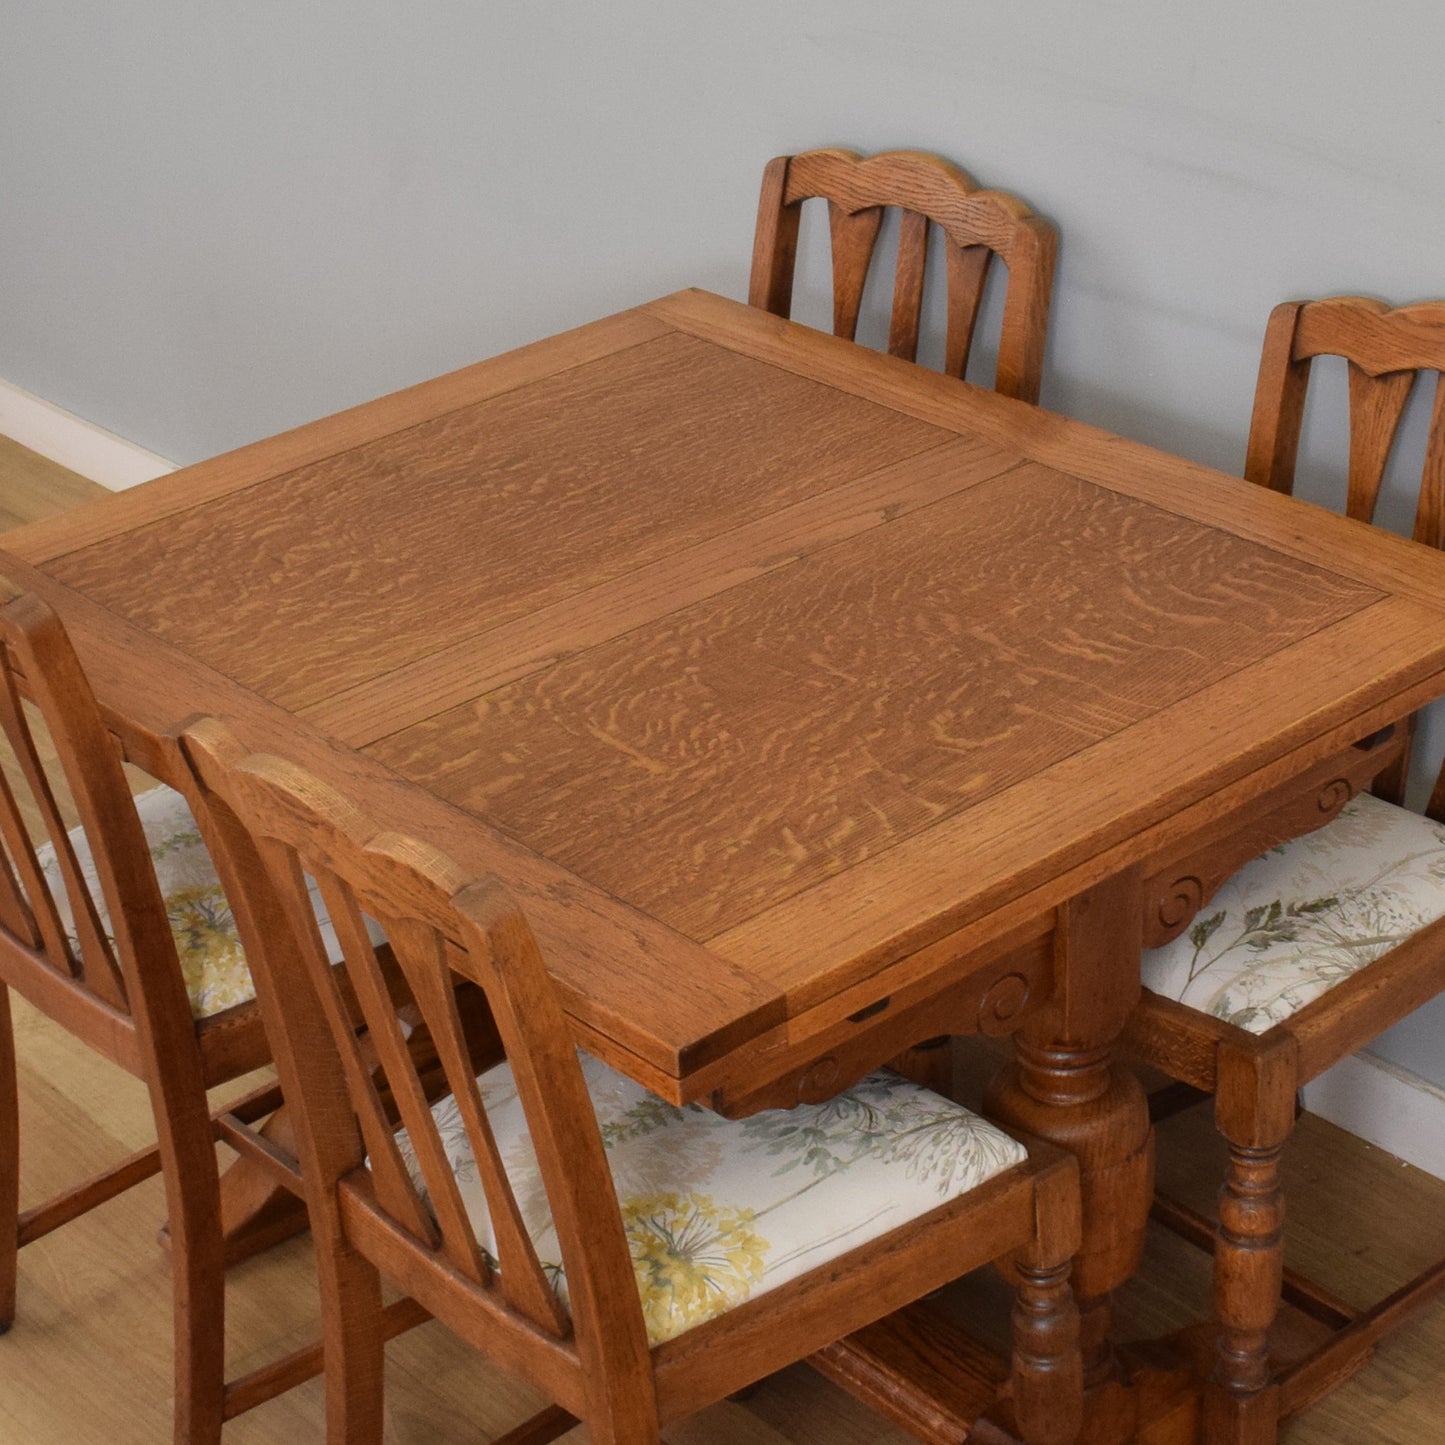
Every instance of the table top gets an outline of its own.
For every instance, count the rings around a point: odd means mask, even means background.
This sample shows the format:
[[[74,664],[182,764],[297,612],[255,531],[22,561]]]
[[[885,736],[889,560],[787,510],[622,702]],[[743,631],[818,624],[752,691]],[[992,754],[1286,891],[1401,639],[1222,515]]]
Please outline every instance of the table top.
[[[386,824],[412,826],[517,888],[585,1039],[671,1097],[695,1097],[742,1058],[845,1016],[992,940],[1039,931],[1055,906],[1445,690],[1445,559],[1422,548],[1136,444],[700,292],[687,291],[5,535],[0,569],[57,601],[112,712],[147,729],[201,708],[228,715],[248,740],[342,772]]]

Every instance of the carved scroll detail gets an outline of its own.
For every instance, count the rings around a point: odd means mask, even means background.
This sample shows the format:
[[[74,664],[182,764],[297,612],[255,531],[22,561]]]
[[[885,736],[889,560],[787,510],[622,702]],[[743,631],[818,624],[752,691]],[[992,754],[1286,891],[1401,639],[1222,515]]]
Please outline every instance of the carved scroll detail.
[[[1204,881],[1194,874],[1187,874],[1174,880],[1166,889],[1158,901],[1156,915],[1160,926],[1175,936],[1198,912],[1207,900]],[[1210,897],[1216,889],[1212,888],[1208,891]]]
[[[1270,848],[1324,826],[1332,820],[1368,780],[1336,775],[1306,791],[1303,795],[1240,827],[1237,831],[1209,845],[1152,878],[1146,887],[1144,947],[1160,947],[1176,939],[1235,871]]]
[[[822,1102],[832,1097],[842,1086],[840,1079],[841,1067],[837,1058],[830,1054],[819,1059],[803,1072],[797,1082],[796,1104],[809,1104]]]
[[[978,1031],[984,1034],[996,1036],[1010,1032],[1013,1024],[1023,1012],[1029,1000],[1031,991],[1030,981],[1022,973],[1012,972],[1000,977],[991,984],[980,1001],[978,1017]]]
[[[1038,936],[972,968],[968,955],[960,955],[957,963],[961,976],[930,993],[920,990],[901,1007],[896,997],[882,1000],[886,1007],[870,1006],[834,1025],[825,1036],[802,1044],[792,1059],[780,1058],[776,1075],[762,1083],[744,1080],[741,1087],[724,1085],[712,1095],[711,1106],[726,1117],[739,1118],[766,1108],[786,1108],[831,1098],[886,1061],[941,1036],[966,1036],[974,1033],[1003,1034],[1011,1032],[1048,997],[1053,981],[1052,936],[1042,930]]]

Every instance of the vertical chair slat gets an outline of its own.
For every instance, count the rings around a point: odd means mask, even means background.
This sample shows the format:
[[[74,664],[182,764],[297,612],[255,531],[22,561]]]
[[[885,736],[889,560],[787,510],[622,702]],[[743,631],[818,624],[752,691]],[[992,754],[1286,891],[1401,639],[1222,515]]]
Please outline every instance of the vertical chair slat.
[[[8,851],[0,847],[0,930],[6,933],[23,946],[44,956],[43,944],[34,915],[18,883],[16,874],[9,860]],[[7,784],[0,778],[0,812],[6,811],[14,803]],[[0,838],[7,831],[0,825]]]
[[[373,1071],[362,1058],[351,1016],[321,940],[307,887],[296,856],[281,845],[259,838],[256,847],[277,890],[336,1045],[381,1206],[409,1231],[432,1247],[439,1242],[437,1227],[418,1194],[403,1161],[373,1077]]]
[[[413,1065],[393,1001],[353,892],[330,871],[317,865],[313,872],[342,949],[347,977],[357,996],[386,1081],[411,1142],[447,1258],[456,1270],[479,1284],[487,1284],[491,1275],[467,1216],[449,1159],[430,1111],[430,1104]],[[391,945],[392,953],[408,982],[418,969],[404,933],[393,919],[379,919]]]
[[[124,992],[113,953],[105,939],[93,897],[83,877],[67,830],[39,755],[12,676],[7,670],[0,688],[0,724],[11,743],[56,856],[56,862],[69,903],[80,957],[76,959],[63,927],[47,882],[27,841],[17,849],[16,860],[39,923],[48,958],[75,977],[78,968],[87,985],[106,1002],[124,1008]],[[14,850],[17,840],[6,839]]]
[[[1348,488],[1346,510],[1349,516],[1368,523],[1373,519],[1386,466],[1415,377],[1413,371],[1397,371],[1373,378],[1351,360],[1348,364],[1350,420]]]
[[[962,379],[966,371],[992,253],[982,245],[962,247],[950,241],[945,247],[948,306],[944,369],[945,373]]]
[[[834,334],[848,340],[855,339],[864,288],[883,218],[882,208],[867,208],[851,214],[835,202],[829,201],[829,213],[834,279]]]
[[[496,1241],[500,1285],[509,1302],[559,1337],[569,1333],[571,1323],[547,1280],[527,1230],[479,1092],[456,999],[455,979],[448,964],[445,945],[435,930],[402,920],[392,920],[387,930],[430,1032],[470,1143]]]
[[[363,1005],[387,1080],[427,1187],[430,1203],[440,1229],[444,1253],[458,1271],[479,1284],[490,1284],[493,1272],[478,1242],[459,1189],[453,1167],[414,1064],[355,901],[333,875],[317,876],[330,909],[333,891],[346,902],[344,947],[349,975]],[[379,918],[394,957],[421,1012],[422,1019],[436,1039],[436,1023],[417,991],[417,980],[428,972],[428,955],[436,952],[438,944],[425,928],[413,928],[403,919],[388,915]]]
[[[916,212],[905,212],[901,215],[895,281],[888,348],[890,355],[913,362],[917,357],[930,224],[926,217]]]
[[[67,949],[59,958],[52,954],[51,939],[62,935],[49,891],[40,885],[38,861],[12,789],[4,773],[0,770],[0,837],[3,841],[4,857],[0,872],[0,926],[31,950],[40,952],[49,964],[69,976],[73,976],[74,964]],[[37,898],[43,910],[49,904],[51,926],[48,937],[42,934],[39,920],[26,895]]]

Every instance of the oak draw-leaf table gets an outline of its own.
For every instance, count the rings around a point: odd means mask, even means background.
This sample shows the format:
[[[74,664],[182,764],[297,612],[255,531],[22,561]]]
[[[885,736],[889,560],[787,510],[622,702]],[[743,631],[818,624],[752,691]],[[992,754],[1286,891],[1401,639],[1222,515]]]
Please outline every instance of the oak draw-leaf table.
[[[1129,1374],[1109,1342],[1109,1295],[1138,1265],[1152,1186],[1152,1135],[1140,1085],[1110,1054],[1136,996],[1145,933],[1188,921],[1190,857],[1282,817],[1299,833],[1331,783],[1367,777],[1367,744],[1445,688],[1445,560],[1425,549],[1203,468],[702,292],[684,292],[375,401],[5,535],[0,572],[60,610],[130,757],[166,781],[183,776],[174,732],[188,714],[218,713],[253,747],[278,751],[348,787],[379,821],[424,835],[476,873],[496,872],[521,896],[582,1044],[663,1096],[736,1113],[827,1097],[877,1065],[939,1034],[1014,1034],[1018,1059],[991,1090],[995,1112],[1075,1150],[1085,1171],[1085,1246],[1074,1270],[1090,1364],[1089,1439],[1183,1439],[1192,1395],[1164,1372]],[[1003,1377],[960,1342],[958,1379],[908,1383],[908,1322],[832,1349],[819,1366],[929,1438],[950,1438]]]

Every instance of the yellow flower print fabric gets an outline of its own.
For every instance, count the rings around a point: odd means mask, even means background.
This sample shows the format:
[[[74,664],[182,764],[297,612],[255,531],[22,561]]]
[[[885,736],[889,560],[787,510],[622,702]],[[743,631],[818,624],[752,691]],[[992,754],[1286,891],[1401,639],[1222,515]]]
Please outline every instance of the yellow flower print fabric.
[[[629,1243],[649,1340],[659,1344],[960,1196],[1026,1159],[1025,1147],[977,1115],[884,1069],[826,1104],[771,1111],[733,1122],[698,1106],[674,1107],[587,1054],[580,1057],[610,1166]],[[510,1068],[505,1063],[479,1077],[482,1097],[525,1223],[545,1269],[565,1300],[566,1282],[553,1222]],[[480,1244],[494,1256],[495,1241],[471,1146],[454,1100],[447,1097],[432,1110]],[[422,1184],[405,1130],[397,1138],[415,1179]]]
[[[135,797],[135,803],[165,905],[193,1014],[199,1020],[254,999],[254,986],[229,903],[224,894],[195,821],[181,793],[159,785]],[[76,949],[73,915],[53,848],[47,845],[37,849],[37,858],[55,899],[61,922]],[[96,905],[103,931],[110,935],[110,922],[90,849],[81,829],[69,833],[81,871]],[[313,898],[324,943],[333,962],[341,957],[335,936],[313,887]]]
[[[666,1192],[630,1199],[621,1211],[625,1230],[631,1249],[649,1337],[655,1343],[746,1300],[764,1280],[769,1243],[754,1230],[755,1210],[720,1209],[710,1194]]]
[[[1367,794],[1353,798],[1327,826],[1271,850],[1233,874],[1184,934],[1164,947],[1143,954],[1143,980],[1145,987],[1256,1034],[1265,1033],[1445,913],[1445,826]]]
[[[254,988],[229,904],[219,884],[212,861],[182,794],[160,785],[136,796],[135,802],[168,915],[194,1017],[207,1017],[254,998]],[[52,846],[37,848],[37,856],[61,917],[62,925],[74,941],[74,917]],[[83,875],[94,900],[104,931],[109,935],[110,923],[88,842],[79,828],[69,834]]]

